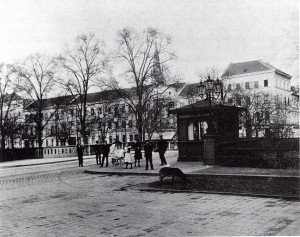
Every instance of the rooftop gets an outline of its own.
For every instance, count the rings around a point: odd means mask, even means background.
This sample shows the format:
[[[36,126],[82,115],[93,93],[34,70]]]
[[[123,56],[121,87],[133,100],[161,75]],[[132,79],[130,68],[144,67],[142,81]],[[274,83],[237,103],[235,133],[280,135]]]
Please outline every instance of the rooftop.
[[[230,77],[232,76],[245,74],[257,72],[266,71],[270,70],[289,78],[293,77],[288,74],[273,66],[267,62],[264,62],[260,60],[255,60],[253,61],[243,62],[237,63],[233,63],[229,64],[229,65],[223,74],[222,77]]]
[[[198,96],[197,87],[199,83],[194,83],[190,84],[186,84],[186,85],[179,95],[179,96],[184,97],[189,97]]]

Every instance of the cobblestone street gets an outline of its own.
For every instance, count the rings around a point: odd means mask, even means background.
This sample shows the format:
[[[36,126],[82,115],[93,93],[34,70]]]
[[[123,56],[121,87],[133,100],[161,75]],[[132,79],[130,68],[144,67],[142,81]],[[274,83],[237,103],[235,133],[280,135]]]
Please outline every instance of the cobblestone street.
[[[147,183],[155,181],[158,177],[140,176],[93,175],[82,173],[83,169],[70,167],[58,170],[51,170],[41,173],[39,167],[34,167],[29,174],[12,175],[0,178],[0,205],[1,213],[0,236],[122,236],[126,235],[137,236],[175,236],[240,235],[300,235],[299,222],[300,206],[298,202],[275,199],[194,193],[140,192],[136,186],[141,183]]]

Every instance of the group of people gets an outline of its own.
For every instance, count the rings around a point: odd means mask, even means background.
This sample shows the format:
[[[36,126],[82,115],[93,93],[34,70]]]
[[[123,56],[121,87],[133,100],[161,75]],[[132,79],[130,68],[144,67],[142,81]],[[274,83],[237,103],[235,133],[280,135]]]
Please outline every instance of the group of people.
[[[108,144],[107,141],[104,141],[103,145],[100,146],[99,142],[97,140],[95,145],[94,150],[96,158],[96,164],[103,168],[105,161],[108,168],[108,159],[109,155],[112,159],[120,159],[124,158],[125,164],[125,170],[129,165],[132,170],[133,163],[135,167],[141,167],[140,162],[142,158],[142,145],[137,138],[132,146],[127,146],[123,150],[121,142],[117,141],[111,144]],[[160,160],[161,162],[160,166],[167,165],[165,155],[168,145],[166,140],[164,140],[162,135],[160,135],[160,139],[157,144],[157,147],[154,149],[153,145],[147,140],[144,146],[144,154],[146,162],[146,170],[150,169],[153,170],[152,153],[154,151],[159,153]],[[83,155],[84,147],[79,143],[77,146],[77,150],[79,163],[79,167],[83,166]],[[130,153],[132,149],[135,153]],[[102,160],[101,157],[101,152],[102,154]]]

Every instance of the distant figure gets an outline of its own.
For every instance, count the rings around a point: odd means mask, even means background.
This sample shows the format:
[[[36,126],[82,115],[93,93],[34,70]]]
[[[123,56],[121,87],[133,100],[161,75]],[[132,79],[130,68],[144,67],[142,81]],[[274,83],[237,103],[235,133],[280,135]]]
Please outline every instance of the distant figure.
[[[167,165],[167,164],[166,160],[165,155],[168,145],[167,141],[163,139],[163,135],[160,135],[160,139],[157,144],[157,151],[158,151],[161,162],[161,165],[159,166]]]
[[[152,156],[153,146],[148,142],[150,141],[146,141],[146,143],[144,147],[145,155],[144,153],[146,161],[146,166],[145,170],[148,170],[148,163],[150,163],[151,170],[153,170]]]
[[[94,146],[94,150],[96,158],[96,163],[97,165],[99,164],[100,166],[101,162],[101,149],[98,141],[96,141],[96,145]]]
[[[112,145],[107,144],[107,141],[104,141],[104,144],[102,148],[103,151],[102,162],[100,166],[101,167],[103,167],[104,163],[105,158],[106,160],[106,167],[108,167],[108,156],[110,152],[110,146]]]
[[[130,146],[126,148],[125,159],[124,158],[126,166],[125,169],[127,169],[128,165],[131,165],[131,169],[132,169],[132,165],[133,163],[131,153],[131,148]]]
[[[84,147],[81,143],[81,141],[79,141],[77,145],[77,150],[79,165],[79,167],[83,167],[83,159]]]
[[[137,162],[139,167],[141,166],[140,163],[141,158],[142,160],[141,145],[138,139],[135,139],[135,143],[134,143],[133,147],[135,151],[134,157],[135,161],[135,167],[136,167]]]

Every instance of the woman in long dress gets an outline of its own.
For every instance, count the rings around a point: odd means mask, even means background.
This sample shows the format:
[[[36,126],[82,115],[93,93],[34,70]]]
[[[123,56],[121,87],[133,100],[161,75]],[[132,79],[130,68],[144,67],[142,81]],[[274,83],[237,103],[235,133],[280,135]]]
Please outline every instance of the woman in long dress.
[[[134,144],[135,156],[134,154],[135,163],[135,167],[136,167],[137,162],[139,167],[141,166],[140,163],[141,158],[142,160],[141,144],[138,139],[136,139]]]

